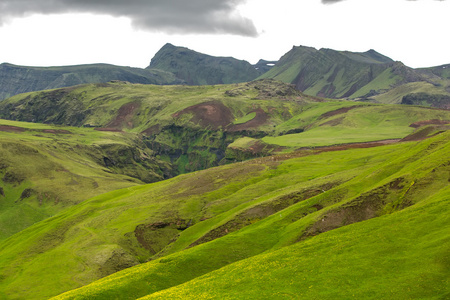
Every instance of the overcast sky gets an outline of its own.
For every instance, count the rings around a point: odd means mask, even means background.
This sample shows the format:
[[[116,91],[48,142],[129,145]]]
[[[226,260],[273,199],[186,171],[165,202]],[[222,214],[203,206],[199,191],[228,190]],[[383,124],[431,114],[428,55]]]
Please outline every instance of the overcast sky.
[[[260,59],[277,60],[295,45],[361,52],[372,49],[412,67],[436,66],[450,63],[450,44],[448,36],[450,5],[450,0],[235,0],[29,0],[0,0],[0,62],[7,62],[19,65],[40,66],[51,66],[96,63],[105,63],[146,68],[154,54],[167,42],[215,56],[229,56],[255,63]]]

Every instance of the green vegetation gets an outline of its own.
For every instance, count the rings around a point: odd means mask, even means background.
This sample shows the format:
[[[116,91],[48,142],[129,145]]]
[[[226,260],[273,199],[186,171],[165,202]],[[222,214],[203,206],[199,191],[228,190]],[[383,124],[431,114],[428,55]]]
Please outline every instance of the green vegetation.
[[[97,131],[91,128],[68,127],[0,120],[0,182],[2,202],[0,200],[0,240],[4,239],[36,222],[51,216],[62,210],[93,196],[117,189],[160,180],[172,174],[168,165],[151,157],[152,153],[143,143],[136,140],[134,134]]]
[[[234,124],[242,124],[247,122],[250,121],[256,117],[256,113],[254,112],[250,112],[252,113],[249,113],[242,117],[237,119],[232,123]]]
[[[139,194],[158,193],[163,187],[171,193],[164,198],[179,209],[179,214],[194,220],[190,227],[180,232],[176,240],[155,256],[155,260],[119,272],[84,287],[59,296],[54,299],[135,299],[147,295],[151,298],[221,298],[226,295],[232,298],[255,298],[299,294],[309,298],[366,298],[369,294],[376,298],[427,297],[444,297],[448,292],[448,271],[445,254],[448,250],[448,183],[449,131],[419,143],[411,142],[373,148],[320,153],[306,152],[260,159],[186,175],[171,180],[128,192],[130,198],[98,197],[83,203],[86,208],[106,203],[109,211],[121,203],[135,206]],[[101,214],[89,214],[70,228],[65,239],[77,239],[71,234],[83,230],[85,238],[93,239],[106,229],[91,227],[89,234],[77,224],[84,223],[97,224],[96,219],[103,218],[104,209]],[[188,198],[180,198],[178,191],[192,185]],[[71,253],[79,253],[85,245],[71,244]],[[118,229],[117,221],[111,220],[108,227]],[[59,255],[65,253],[61,245]],[[125,221],[123,213],[118,219]]]
[[[283,56],[277,64],[272,69],[260,76],[260,78],[273,78],[288,83],[293,83],[299,89],[307,94],[315,96],[335,98],[344,98],[348,97],[355,98],[358,94],[363,95],[364,91],[368,93],[372,90],[390,89],[392,85],[397,83],[401,78],[395,75],[393,68],[394,62],[390,59],[372,50],[364,53],[354,53],[346,51],[342,52],[329,49],[323,49],[317,50],[313,48],[300,46],[294,48]]]
[[[4,63],[0,65],[0,81],[2,85],[0,89],[0,101],[7,98],[21,93],[72,86],[80,84],[108,82],[114,80],[128,81],[133,83],[150,84],[180,84],[182,81],[176,78],[174,74],[160,70],[150,70],[104,64],[78,65],[74,66],[48,67],[36,67],[18,66]]]
[[[0,102],[0,117],[23,121],[0,120],[0,299],[7,299],[134,299],[142,297],[181,298],[224,298],[226,290],[233,298],[254,298],[298,294],[310,298],[361,298],[369,292],[376,298],[423,297],[444,297],[448,294],[446,262],[442,257],[447,250],[448,172],[450,111],[405,105],[387,105],[310,97],[295,90],[293,86],[272,80],[259,80],[247,83],[211,86],[171,86],[137,85],[121,82],[87,85],[19,95]],[[384,58],[372,52],[353,57],[360,63]],[[396,139],[388,144],[375,141]]]
[[[449,89],[450,83],[448,73],[450,68],[443,66],[419,69],[413,69],[380,54],[373,50],[362,53],[357,53],[346,51],[337,51],[329,49],[317,49],[301,46],[294,48],[284,55],[274,67],[259,77],[262,78],[271,78],[294,84],[300,90],[309,95],[322,97],[355,99],[380,103],[400,104],[403,96],[413,93],[419,93],[423,92],[434,95],[450,96]],[[439,103],[433,103],[435,107],[447,108],[448,101],[439,101]],[[429,102],[422,102],[425,106],[431,106]]]
[[[252,81],[264,72],[258,70],[252,65],[246,61],[240,60],[230,57],[215,57],[197,52],[184,47],[178,47],[168,43],[159,50],[152,59],[150,64],[147,70],[162,70],[173,73],[178,78],[183,80],[190,85],[225,84],[244,82]]]
[[[349,106],[346,102],[341,108],[348,107],[352,109],[344,113],[337,114],[310,124],[308,129],[302,133],[288,134],[275,137],[265,137],[261,140],[268,144],[273,144],[286,147],[296,148],[334,145],[348,143],[364,142],[393,139],[400,139],[415,131],[408,125],[414,123],[417,119],[426,120],[430,120],[436,117],[443,120],[449,120],[450,114],[446,111],[436,111],[419,108],[413,108],[405,110],[405,106]],[[296,118],[304,120],[303,114],[299,114]]]

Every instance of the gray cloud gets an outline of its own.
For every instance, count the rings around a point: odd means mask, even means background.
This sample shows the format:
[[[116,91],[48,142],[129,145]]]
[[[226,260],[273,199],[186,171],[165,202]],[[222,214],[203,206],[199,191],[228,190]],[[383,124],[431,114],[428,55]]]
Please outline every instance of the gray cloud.
[[[252,21],[240,15],[236,10],[236,6],[247,0],[128,0],[0,0],[0,26],[6,19],[34,14],[52,14],[76,12],[87,12],[97,14],[105,14],[115,16],[122,16],[131,18],[134,26],[140,29],[166,32],[171,33],[221,33],[248,36],[257,36],[257,31]]]
[[[337,2],[346,1],[344,0],[322,0],[320,1],[324,4],[332,4]]]
[[[333,4],[339,2],[346,1],[344,0],[322,0],[320,1],[324,4]],[[408,1],[419,1],[417,0],[405,0]],[[437,1],[447,1],[445,0],[434,0]]]

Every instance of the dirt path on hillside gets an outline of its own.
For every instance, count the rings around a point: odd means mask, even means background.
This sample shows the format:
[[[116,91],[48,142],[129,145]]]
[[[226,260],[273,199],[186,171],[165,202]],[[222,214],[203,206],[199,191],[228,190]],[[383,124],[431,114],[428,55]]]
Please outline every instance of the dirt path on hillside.
[[[24,132],[25,130],[25,128],[15,126],[5,125],[0,125],[0,131],[9,132]]]

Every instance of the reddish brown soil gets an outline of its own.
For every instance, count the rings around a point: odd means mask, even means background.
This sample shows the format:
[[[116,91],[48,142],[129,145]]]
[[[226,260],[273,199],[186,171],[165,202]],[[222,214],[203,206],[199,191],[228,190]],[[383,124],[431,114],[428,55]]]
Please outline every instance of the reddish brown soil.
[[[227,128],[227,131],[235,132],[236,131],[241,131],[256,128],[266,123],[268,119],[268,115],[267,114],[263,109],[259,108],[249,113],[255,112],[256,114],[254,118],[253,119],[241,124],[232,125]]]
[[[417,128],[428,125],[443,125],[450,124],[450,121],[433,119],[434,120],[428,120],[415,122],[409,125],[409,127]]]
[[[71,134],[73,133],[67,130],[59,129],[45,129],[41,131],[45,133],[60,134]]]
[[[102,131],[117,132],[123,132],[122,130],[115,128],[108,127],[106,128],[96,128],[93,130]]]
[[[332,111],[322,114],[320,118],[319,119],[327,118],[333,116],[340,114],[341,114],[345,113],[353,109],[360,107],[361,106],[349,106],[351,107],[346,107],[342,108]]]
[[[335,126],[340,125],[344,119],[344,117],[338,117],[338,118],[330,120],[319,125],[320,126],[326,126],[324,125]]]
[[[315,149],[319,151],[320,152],[339,151],[343,150],[361,148],[368,148],[380,146],[394,143],[400,141],[400,139],[391,139],[389,140],[385,140],[369,142],[357,143],[353,143],[338,145],[330,146],[316,147]]]
[[[134,116],[135,111],[140,107],[140,102],[135,101],[133,102],[127,103],[122,106],[118,111],[116,118],[110,122],[107,126],[107,128],[116,128],[116,129],[125,127],[132,128],[134,124],[133,124],[132,120]]]
[[[448,130],[448,127],[444,125],[436,125],[432,126],[429,126],[425,128],[416,130],[415,132],[407,136],[400,141],[406,141],[418,141],[426,139]]]
[[[24,132],[25,130],[25,128],[14,126],[4,125],[0,125],[0,131],[11,132]]]
[[[17,133],[26,131],[27,129],[25,128],[15,126],[5,125],[0,125],[0,131],[11,132]],[[28,129],[30,131],[46,133],[57,134],[73,134],[70,131],[61,129],[48,129],[38,130]]]
[[[184,114],[188,113],[193,114],[191,121],[204,127],[210,127],[214,129],[217,129],[221,127],[224,128],[232,122],[233,116],[229,108],[220,102],[216,101],[211,101],[192,106],[185,109],[173,115],[176,118]]]

